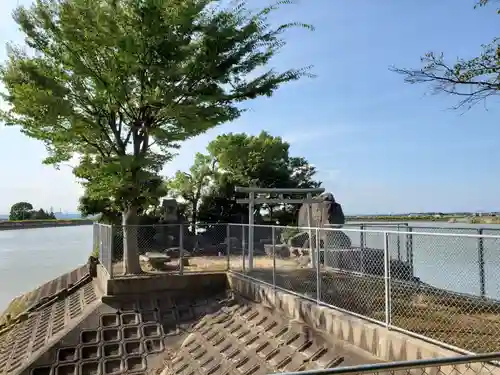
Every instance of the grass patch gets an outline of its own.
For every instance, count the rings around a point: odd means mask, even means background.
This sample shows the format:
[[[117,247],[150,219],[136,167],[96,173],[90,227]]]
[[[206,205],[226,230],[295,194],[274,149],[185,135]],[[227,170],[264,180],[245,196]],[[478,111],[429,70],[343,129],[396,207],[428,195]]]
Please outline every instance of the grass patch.
[[[3,325],[9,322],[9,319],[12,319],[26,310],[31,304],[35,291],[31,291],[26,293],[11,300],[11,301],[7,307],[0,315],[0,325]]]

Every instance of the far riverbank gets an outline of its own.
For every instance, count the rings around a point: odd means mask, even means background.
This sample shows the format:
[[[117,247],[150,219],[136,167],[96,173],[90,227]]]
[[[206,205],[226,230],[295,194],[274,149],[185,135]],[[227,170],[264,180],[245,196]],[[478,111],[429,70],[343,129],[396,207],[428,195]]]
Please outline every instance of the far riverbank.
[[[346,221],[367,222],[430,222],[453,223],[482,224],[500,224],[500,217],[492,216],[463,216],[453,215],[433,216],[429,215],[415,216],[403,216],[399,215],[397,216],[386,215],[382,216],[346,216]]]
[[[34,220],[12,221],[0,221],[0,231],[5,230],[27,229],[38,228],[63,227],[68,226],[73,226],[90,225],[95,221],[91,219],[57,219],[55,220]]]

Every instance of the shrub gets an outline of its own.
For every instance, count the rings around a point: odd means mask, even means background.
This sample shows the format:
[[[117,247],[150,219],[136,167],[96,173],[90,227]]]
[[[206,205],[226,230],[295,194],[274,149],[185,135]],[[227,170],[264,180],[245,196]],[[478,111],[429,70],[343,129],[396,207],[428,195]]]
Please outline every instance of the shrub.
[[[93,250],[91,253],[91,256],[97,258],[95,259],[99,259],[99,246],[97,245]]]

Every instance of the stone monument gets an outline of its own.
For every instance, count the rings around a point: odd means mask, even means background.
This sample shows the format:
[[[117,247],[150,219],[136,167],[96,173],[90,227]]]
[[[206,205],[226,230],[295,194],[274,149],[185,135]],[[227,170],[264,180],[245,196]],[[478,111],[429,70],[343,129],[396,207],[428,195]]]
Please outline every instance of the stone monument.
[[[314,203],[310,205],[312,210],[312,222],[309,226],[308,219],[308,214],[309,204],[303,204],[299,210],[298,225],[300,227],[322,227],[336,225],[340,227],[345,223],[345,217],[341,205],[335,201],[333,194],[329,193],[322,193],[319,197],[323,199],[323,201],[319,203]]]
[[[176,200],[174,199],[163,199],[162,204],[162,221],[166,222],[167,223],[178,223],[178,205]]]
[[[333,194],[329,193],[324,193],[318,196],[324,200],[318,203],[308,204],[303,204],[299,210],[298,227],[331,228],[341,228],[345,222],[345,218],[342,207],[339,203],[335,201]],[[338,231],[328,231],[322,230],[319,239],[320,243],[319,248],[330,248],[345,249],[351,247],[351,240],[345,233]],[[303,232],[291,238],[289,243],[293,246],[304,247],[309,247],[309,237],[307,232]],[[309,224],[308,213],[310,205],[312,212],[312,222]]]

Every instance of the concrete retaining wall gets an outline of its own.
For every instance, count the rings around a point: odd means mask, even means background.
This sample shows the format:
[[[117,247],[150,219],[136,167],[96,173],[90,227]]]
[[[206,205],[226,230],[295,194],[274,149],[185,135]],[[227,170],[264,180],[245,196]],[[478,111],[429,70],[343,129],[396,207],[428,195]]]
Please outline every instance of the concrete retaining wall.
[[[384,361],[399,361],[451,357],[457,357],[458,353],[433,344],[389,329],[385,327],[337,310],[317,304],[281,290],[275,290],[270,286],[233,273],[197,273],[181,275],[149,275],[109,280],[109,276],[101,264],[97,266],[97,279],[101,289],[108,298],[124,298],[128,296],[165,291],[185,295],[188,299],[190,295],[202,293],[207,295],[216,294],[231,289],[236,296],[267,306],[279,314],[283,314],[291,319],[303,322],[312,328],[327,335],[332,340],[358,350],[363,354]],[[458,375],[466,373],[475,374],[500,375],[500,370],[494,366],[482,363],[472,363],[453,366],[442,366],[439,370],[444,375]],[[435,373],[439,368],[435,367],[431,369],[415,368],[410,372],[419,375]]]
[[[458,353],[410,336],[397,332],[345,313],[326,307],[279,290],[275,290],[270,286],[250,280],[244,277],[228,272],[228,284],[235,294],[255,302],[265,304],[292,319],[296,319],[304,322],[312,327],[329,335],[334,339],[355,347],[383,361],[401,361],[459,356]],[[470,365],[477,369],[473,374],[484,372],[488,374],[500,374],[499,369],[478,363]],[[465,364],[452,369],[442,368],[443,374],[450,375],[456,373]]]
[[[98,265],[97,272],[97,276],[100,287],[105,295],[111,295],[115,296],[137,294],[172,291],[183,291],[189,294],[192,291],[206,291],[209,295],[215,293],[227,290],[228,288],[226,273],[197,273],[181,275],[170,274],[148,275],[110,279],[102,265]]]

